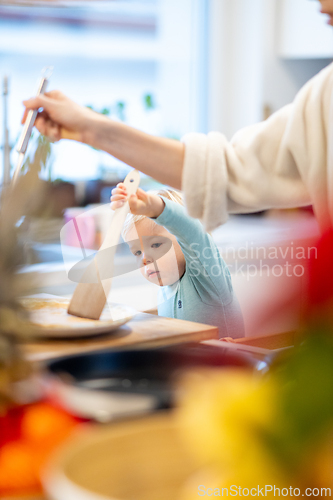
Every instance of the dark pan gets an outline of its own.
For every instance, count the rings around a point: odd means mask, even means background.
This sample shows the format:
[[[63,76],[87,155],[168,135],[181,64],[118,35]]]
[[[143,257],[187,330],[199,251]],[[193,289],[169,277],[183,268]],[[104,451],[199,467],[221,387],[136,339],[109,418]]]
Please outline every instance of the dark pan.
[[[145,412],[161,409],[171,408],[174,404],[174,380],[181,371],[197,367],[217,367],[236,366],[255,369],[258,362],[249,356],[218,347],[193,343],[178,346],[132,350],[107,350],[86,354],[73,355],[52,361],[47,364],[48,382],[49,392],[53,393],[62,404],[75,413],[96,418],[96,410],[99,415],[98,419],[109,420],[119,415],[117,410],[112,416],[112,404],[107,405],[110,411],[92,408],[94,404],[98,406],[96,395],[101,403],[103,394],[106,401],[117,401],[120,405],[120,415],[123,416],[121,401],[125,401],[129,408],[131,399],[135,402],[134,406],[140,401],[139,407]],[[82,401],[86,399],[87,412],[80,410],[71,404],[81,393]],[[67,395],[65,404],[62,395],[65,391]],[[71,399],[69,389],[73,390]]]

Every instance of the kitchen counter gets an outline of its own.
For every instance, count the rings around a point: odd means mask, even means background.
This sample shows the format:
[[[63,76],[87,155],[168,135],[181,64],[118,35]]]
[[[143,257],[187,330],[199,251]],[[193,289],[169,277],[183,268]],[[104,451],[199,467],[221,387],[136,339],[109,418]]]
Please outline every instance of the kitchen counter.
[[[165,346],[178,343],[191,342],[195,342],[218,338],[218,328],[211,326],[192,322],[169,318],[162,317],[151,314],[143,313],[138,313],[132,320],[115,331],[102,335],[87,338],[57,339],[53,340],[47,339],[43,341],[39,340],[22,344],[22,350],[27,359],[34,361],[41,361],[61,356],[79,353],[96,351],[102,349],[118,348],[147,347]]]

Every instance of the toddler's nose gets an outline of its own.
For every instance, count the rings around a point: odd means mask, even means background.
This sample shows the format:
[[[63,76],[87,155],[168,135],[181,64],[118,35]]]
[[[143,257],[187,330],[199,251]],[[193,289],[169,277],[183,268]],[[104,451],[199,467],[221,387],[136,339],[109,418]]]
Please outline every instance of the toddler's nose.
[[[153,258],[148,254],[142,253],[142,260],[144,265],[146,265],[153,262]]]

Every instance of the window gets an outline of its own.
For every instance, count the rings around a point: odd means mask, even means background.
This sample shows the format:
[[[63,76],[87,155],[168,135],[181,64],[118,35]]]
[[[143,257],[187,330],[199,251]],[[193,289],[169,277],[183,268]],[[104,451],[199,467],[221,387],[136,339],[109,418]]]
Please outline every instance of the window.
[[[206,124],[204,50],[206,0],[115,0],[99,2],[60,1],[50,6],[49,2],[36,1],[34,6],[25,6],[23,1],[0,6],[0,58],[1,76],[9,75],[8,120],[11,147],[15,145],[20,129],[20,121],[23,110],[22,100],[33,95],[42,67],[51,65],[55,68],[48,88],[58,88],[81,104],[91,106],[96,110],[150,133],[178,138],[188,131],[205,131]],[[52,146],[51,179],[80,180],[102,177],[118,177],[128,167],[106,154],[75,142],[63,141]],[[11,155],[12,164],[16,161],[15,149]],[[34,147],[34,137],[29,146],[31,151]]]

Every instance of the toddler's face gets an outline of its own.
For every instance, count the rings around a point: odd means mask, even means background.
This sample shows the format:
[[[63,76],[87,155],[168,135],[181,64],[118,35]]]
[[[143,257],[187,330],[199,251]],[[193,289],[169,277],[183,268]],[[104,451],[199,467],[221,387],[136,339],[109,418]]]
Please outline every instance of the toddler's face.
[[[175,236],[168,232],[166,229],[147,218],[140,221],[126,233],[125,239],[129,246],[132,253],[137,259],[142,275],[149,281],[160,286],[172,285],[182,277],[185,271],[185,257]]]

